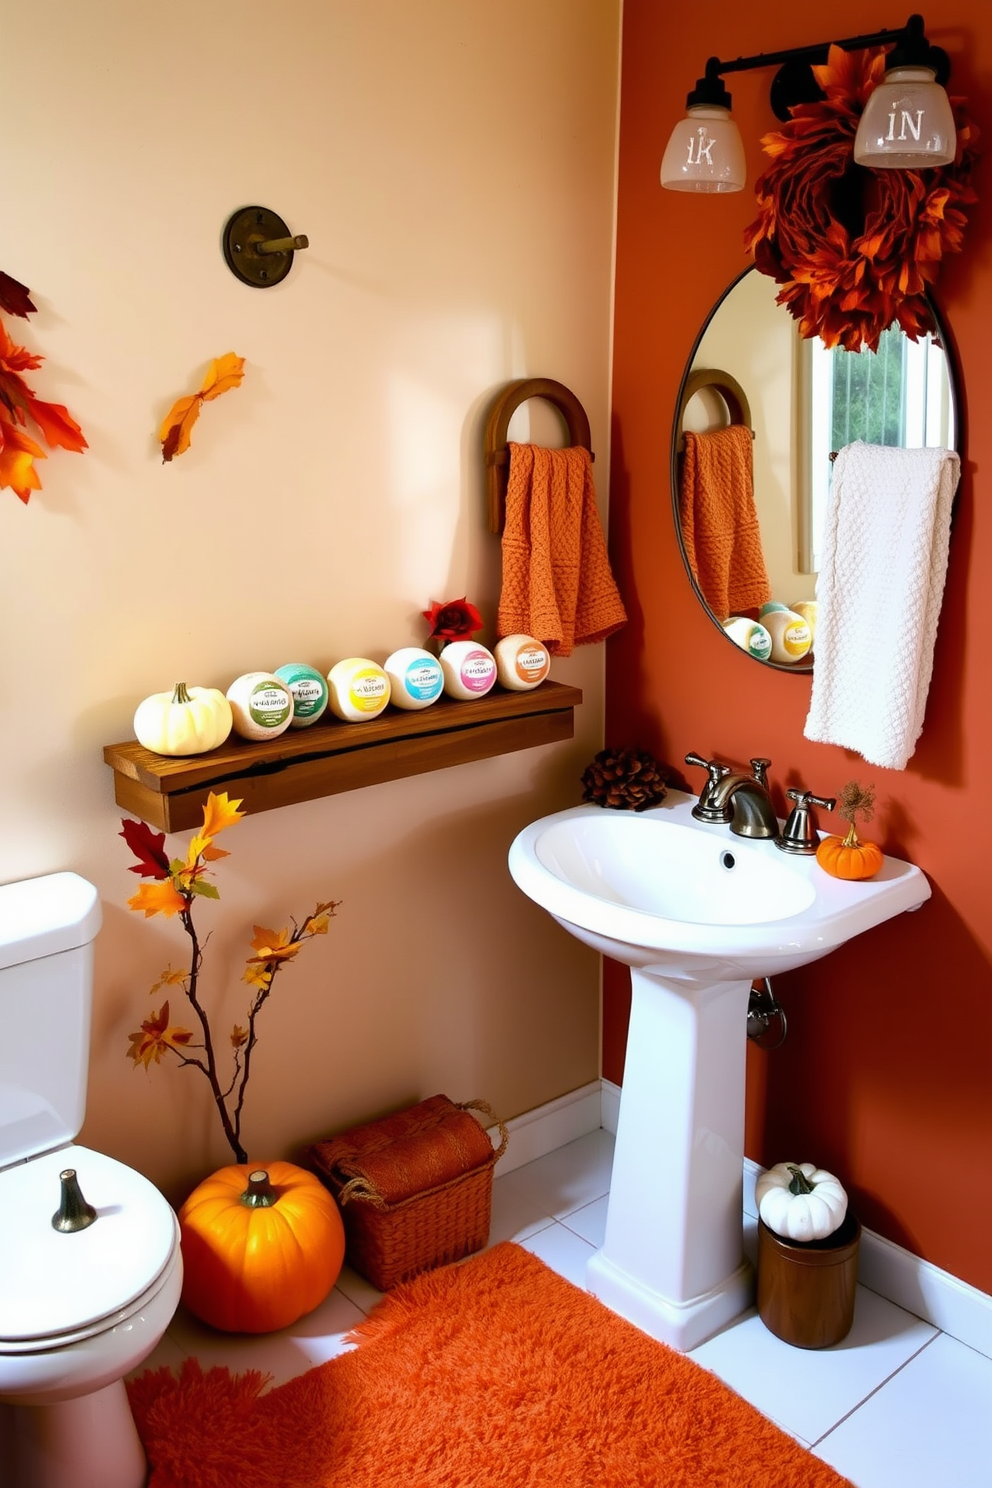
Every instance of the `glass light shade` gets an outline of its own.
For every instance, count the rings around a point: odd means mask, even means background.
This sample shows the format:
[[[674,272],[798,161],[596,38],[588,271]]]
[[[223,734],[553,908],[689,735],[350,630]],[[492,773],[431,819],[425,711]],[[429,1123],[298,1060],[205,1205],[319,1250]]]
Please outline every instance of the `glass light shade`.
[[[663,188],[676,191],[715,193],[743,190],[746,178],[745,158],[739,132],[727,108],[714,105],[697,105],[688,107],[687,115],[675,126],[664,154],[661,169],[661,184]]]
[[[854,149],[856,164],[878,168],[920,169],[952,163],[956,149],[956,131],[951,107],[944,89],[936,83],[933,69],[921,66],[903,66],[887,72],[885,80],[871,94],[859,122]]]

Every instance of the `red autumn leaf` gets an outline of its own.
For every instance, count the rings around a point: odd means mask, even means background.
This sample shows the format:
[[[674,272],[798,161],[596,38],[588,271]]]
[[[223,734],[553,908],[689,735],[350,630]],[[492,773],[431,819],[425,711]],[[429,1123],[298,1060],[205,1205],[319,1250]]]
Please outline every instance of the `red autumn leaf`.
[[[165,833],[153,833],[146,822],[122,818],[122,836],[137,859],[137,863],[129,866],[129,870],[143,877],[165,879],[171,877],[169,860],[164,850]]]
[[[46,402],[32,397],[29,404],[30,414],[40,429],[50,448],[63,448],[73,452],[81,452],[89,446],[79,426],[71,416],[65,406]]]
[[[16,315],[26,318],[29,313],[33,313],[37,310],[30,298],[30,291],[15,279],[0,270],[0,308],[7,313]]]
[[[0,486],[11,488],[26,504],[32,491],[42,487],[32,462],[45,454],[22,430],[30,418],[37,425],[49,446],[81,452],[87,445],[80,429],[63,406],[38,400],[20,373],[40,367],[43,358],[12,342],[4,326],[0,322]]]

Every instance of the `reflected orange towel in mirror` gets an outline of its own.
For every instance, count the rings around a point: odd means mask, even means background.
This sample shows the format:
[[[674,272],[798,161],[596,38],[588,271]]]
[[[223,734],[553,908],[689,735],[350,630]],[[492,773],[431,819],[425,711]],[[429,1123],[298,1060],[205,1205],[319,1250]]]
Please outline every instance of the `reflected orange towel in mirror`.
[[[685,433],[679,499],[682,540],[690,568],[711,610],[721,622],[736,613],[760,606],[772,597],[764,561],[753,489],[753,438],[750,430],[740,424],[710,433]]]
[[[510,459],[502,549],[503,577],[497,624],[500,637],[521,632],[542,641],[553,655],[569,656],[574,646],[598,642],[622,627],[627,617],[610,566],[595,498],[590,451],[580,446],[559,449],[509,443]]]

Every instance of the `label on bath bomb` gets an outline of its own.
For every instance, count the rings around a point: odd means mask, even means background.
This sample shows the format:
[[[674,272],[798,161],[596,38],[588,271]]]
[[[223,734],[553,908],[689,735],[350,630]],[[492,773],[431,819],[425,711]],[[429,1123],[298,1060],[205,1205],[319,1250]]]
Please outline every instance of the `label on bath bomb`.
[[[772,638],[765,625],[744,617],[732,617],[722,624],[726,634],[744,651],[762,661],[768,661],[772,652]]]
[[[455,641],[444,647],[441,653],[440,662],[444,677],[444,689],[448,695],[461,700],[466,700],[486,694],[495,684],[497,673],[495,658],[487,649],[471,641]]]
[[[324,712],[328,704],[329,692],[326,680],[318,670],[303,663],[291,663],[277,668],[274,675],[288,688],[293,700],[293,713],[290,728],[303,728],[317,721]]]
[[[374,662],[366,658],[347,658],[335,664],[328,675],[330,707],[337,716],[346,721],[360,721],[372,719],[382,712],[390,700],[391,690],[390,681],[384,670]]]
[[[227,698],[231,706],[234,730],[244,738],[252,740],[275,737],[289,727],[293,712],[292,696],[282,681],[273,674],[258,671],[241,675],[228,689]]]
[[[391,685],[391,701],[395,706],[409,710],[419,710],[431,705],[442,694],[444,681],[442,669],[437,658],[422,648],[416,647],[404,647],[393,653],[383,665]]]
[[[534,638],[523,634],[515,634],[502,638],[494,648],[498,679],[501,685],[510,690],[532,690],[546,678],[550,670],[551,660],[547,647]]]
[[[809,627],[802,617],[788,610],[767,613],[762,620],[771,637],[772,643],[771,660],[783,664],[793,664],[803,658],[810,649],[813,640]]]

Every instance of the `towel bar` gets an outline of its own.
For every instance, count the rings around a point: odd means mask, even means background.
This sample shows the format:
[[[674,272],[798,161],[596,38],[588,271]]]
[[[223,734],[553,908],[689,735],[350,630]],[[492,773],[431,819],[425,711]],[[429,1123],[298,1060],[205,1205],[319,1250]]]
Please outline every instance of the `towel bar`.
[[[683,422],[687,406],[695,394],[705,389],[711,389],[721,396],[728,410],[731,425],[746,425],[754,436],[748,399],[739,382],[729,374],[719,370],[698,368],[690,372],[685,381],[679,402],[677,427],[679,432],[678,447],[679,454],[684,449]]]
[[[503,389],[492,406],[485,429],[484,452],[487,480],[489,529],[498,534],[503,531],[505,516],[505,502],[509,471],[509,452],[507,432],[511,417],[520,404],[531,398],[541,398],[552,403],[562,415],[568,428],[570,446],[582,446],[588,449],[593,460],[589,420],[580,402],[566,386],[552,379],[533,378],[514,381]]]

